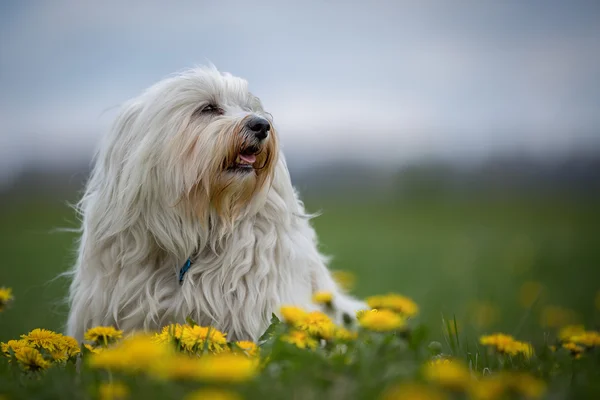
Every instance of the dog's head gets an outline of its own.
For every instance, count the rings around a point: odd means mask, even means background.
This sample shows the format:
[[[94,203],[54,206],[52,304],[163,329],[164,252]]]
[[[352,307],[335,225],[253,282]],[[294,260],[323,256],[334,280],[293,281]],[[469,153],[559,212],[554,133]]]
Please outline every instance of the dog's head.
[[[157,83],[131,102],[119,119],[122,145],[132,152],[125,157],[141,157],[135,168],[146,168],[152,182],[146,189],[165,193],[154,193],[151,197],[162,196],[173,206],[178,205],[192,211],[203,221],[213,212],[231,224],[249,202],[259,193],[267,189],[272,181],[278,154],[277,136],[272,124],[271,116],[263,110],[260,100],[249,92],[246,81],[225,73],[221,73],[214,68],[198,68],[174,76]]]

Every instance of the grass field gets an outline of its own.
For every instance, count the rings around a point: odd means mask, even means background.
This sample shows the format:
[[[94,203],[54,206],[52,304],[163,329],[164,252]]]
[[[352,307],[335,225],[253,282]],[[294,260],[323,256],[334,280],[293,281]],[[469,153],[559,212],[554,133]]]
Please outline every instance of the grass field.
[[[362,297],[396,291],[415,300],[420,309],[418,316],[405,321],[402,312],[381,310],[362,319],[355,338],[327,336],[339,330],[318,317],[312,323],[304,313],[298,317],[304,325],[275,323],[257,355],[241,355],[237,344],[195,338],[191,332],[211,332],[210,328],[184,326],[182,335],[172,326],[163,339],[176,346],[178,353],[141,338],[124,342],[95,356],[83,349],[83,369],[77,374],[71,362],[79,356],[69,356],[69,362],[59,359],[44,346],[65,346],[62,338],[38,339],[30,333],[25,351],[5,350],[11,361],[0,360],[0,398],[125,399],[129,390],[132,398],[212,399],[289,398],[423,399],[596,398],[600,392],[600,335],[593,331],[594,340],[571,335],[568,343],[585,354],[576,356],[556,342],[558,328],[578,322],[597,330],[600,319],[600,210],[597,199],[570,196],[482,198],[454,199],[443,197],[372,203],[330,199],[308,200],[308,210],[324,212],[314,222],[324,252],[333,256],[332,269],[350,271],[356,276],[355,295]],[[0,341],[13,340],[37,327],[61,331],[67,314],[64,302],[68,281],[58,277],[72,262],[75,236],[56,229],[76,227],[74,213],[61,201],[28,197],[6,201],[0,212],[0,252],[4,264],[0,272],[0,286],[13,287],[14,303],[0,314]],[[515,354],[479,342],[481,334],[507,332],[523,342],[510,342]],[[46,360],[18,358],[39,350]],[[101,347],[106,339],[98,339],[94,346]],[[598,341],[578,348],[586,340]],[[26,368],[42,368],[36,373]]]
[[[314,222],[325,253],[333,256],[332,268],[352,271],[357,277],[356,294],[361,297],[393,291],[412,297],[421,307],[421,320],[431,327],[431,337],[441,339],[441,316],[456,317],[461,330],[468,334],[475,328],[486,331],[499,329],[510,332],[520,331],[541,334],[540,318],[545,314],[545,320],[574,319],[592,326],[600,321],[593,302],[600,287],[600,210],[598,199],[562,197],[544,199],[511,197],[502,199],[479,198],[470,200],[431,199],[369,204],[323,199],[307,201],[308,210],[324,212]],[[0,270],[0,285],[11,286],[18,301],[1,316],[0,339],[4,340],[37,327],[61,330],[66,311],[63,301],[68,283],[64,278],[54,279],[69,266],[73,258],[74,234],[54,231],[57,227],[76,227],[74,214],[63,202],[56,200],[13,200],[5,202],[0,213],[0,252],[3,264]],[[568,307],[571,313],[553,311],[546,306]],[[531,308],[522,307],[535,301]]]

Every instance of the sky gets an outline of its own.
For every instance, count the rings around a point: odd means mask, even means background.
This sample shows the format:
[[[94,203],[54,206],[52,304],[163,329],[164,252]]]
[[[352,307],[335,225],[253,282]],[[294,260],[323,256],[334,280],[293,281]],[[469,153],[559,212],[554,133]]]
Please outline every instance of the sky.
[[[26,167],[61,167],[89,162],[101,135],[107,130],[121,103],[139,94],[146,87],[176,71],[208,63],[249,80],[250,89],[273,116],[287,155],[308,165],[333,160],[356,161],[395,165],[415,159],[436,158],[455,160],[481,159],[495,154],[521,152],[540,158],[554,157],[566,152],[600,147],[600,1],[455,0],[385,1],[171,1],[5,0],[0,3],[0,181],[11,179]]]

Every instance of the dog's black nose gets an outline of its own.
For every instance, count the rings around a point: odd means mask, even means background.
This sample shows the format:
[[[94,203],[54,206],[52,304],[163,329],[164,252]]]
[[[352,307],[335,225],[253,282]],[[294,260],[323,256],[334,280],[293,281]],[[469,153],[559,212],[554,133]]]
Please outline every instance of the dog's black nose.
[[[251,117],[247,123],[247,127],[252,131],[257,139],[262,140],[266,138],[270,129],[270,125],[269,121],[264,118],[260,117]]]

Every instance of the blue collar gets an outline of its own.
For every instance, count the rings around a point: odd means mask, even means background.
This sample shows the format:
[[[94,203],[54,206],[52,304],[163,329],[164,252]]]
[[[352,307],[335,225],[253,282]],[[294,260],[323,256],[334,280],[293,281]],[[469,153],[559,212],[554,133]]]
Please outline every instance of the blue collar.
[[[184,277],[186,273],[190,268],[192,263],[190,258],[188,258],[184,265],[182,267],[179,272],[179,284],[181,285],[183,282]]]

